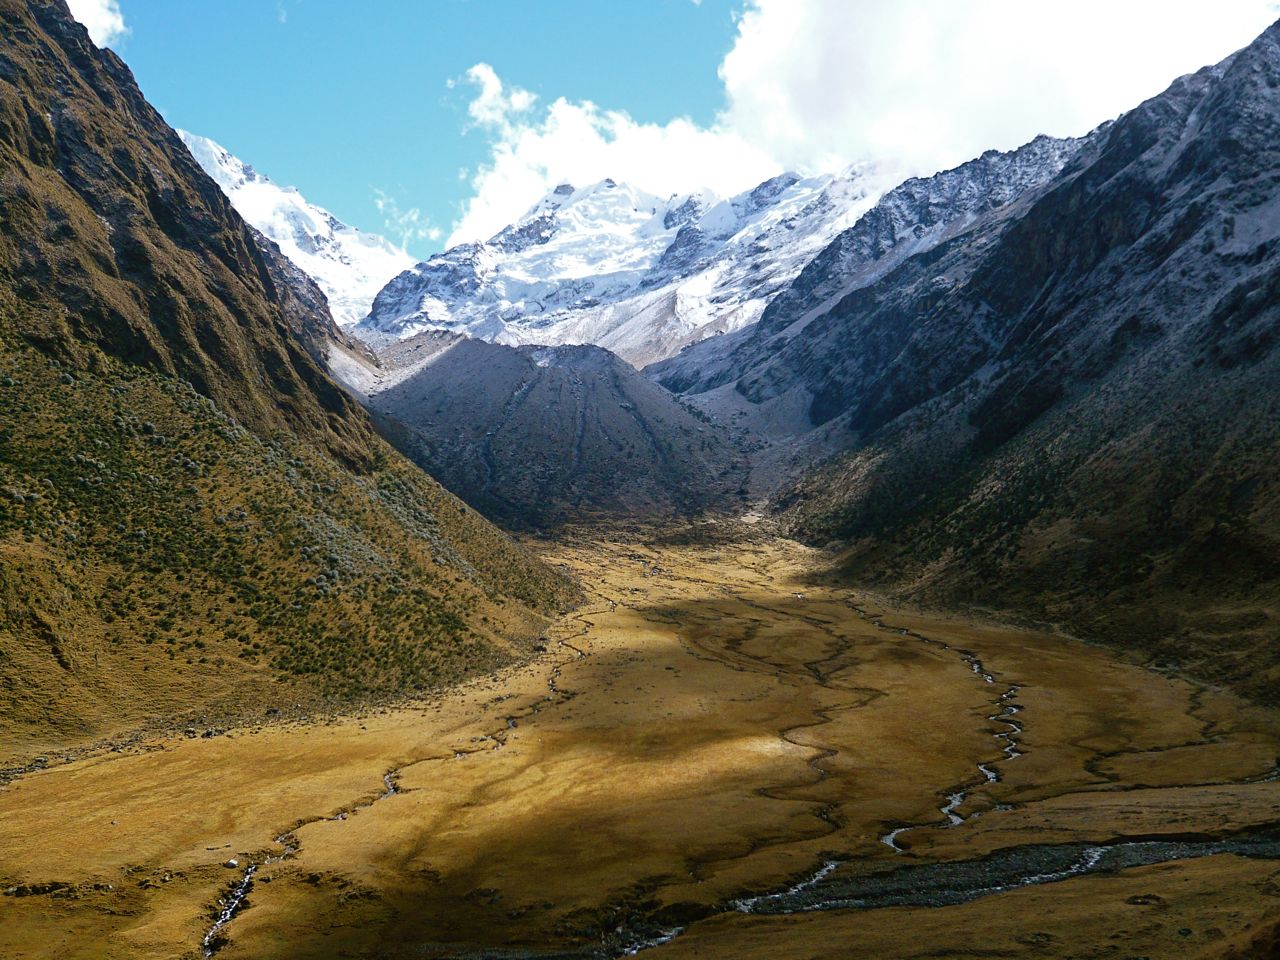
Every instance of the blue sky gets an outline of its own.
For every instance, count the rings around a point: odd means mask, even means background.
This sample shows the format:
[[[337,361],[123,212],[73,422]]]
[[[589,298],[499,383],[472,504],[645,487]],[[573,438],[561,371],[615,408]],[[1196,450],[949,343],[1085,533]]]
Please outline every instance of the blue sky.
[[[665,122],[681,114],[706,125],[724,103],[716,69],[735,36],[731,0],[550,0],[536,3],[513,0],[380,0],[371,4],[342,0],[123,0],[121,8],[129,33],[113,45],[132,68],[144,92],[171,124],[213,138],[278,182],[297,185],[309,199],[362,228],[383,231],[385,218],[374,203],[380,189],[404,211],[417,206],[425,218],[447,231],[471,190],[458,171],[475,169],[489,152],[483,130],[467,131],[469,86],[445,87],[479,61],[494,64],[504,76],[548,101],[558,97],[622,105],[637,121]],[[420,255],[440,244],[420,237],[409,244]]]
[[[95,39],[116,49],[132,67],[145,93],[172,124],[214,139],[279,183],[292,185],[348,223],[386,235],[421,257],[449,243],[488,238],[560,181],[584,185],[610,176],[662,196],[704,188],[729,196],[783,170],[830,172],[854,162],[874,162],[882,183],[952,167],[990,148],[1011,149],[1039,134],[1077,136],[1160,92],[1177,76],[1215,62],[1250,42],[1280,15],[1280,0],[1074,0],[1070,6],[1021,0],[370,0],[68,0]]]

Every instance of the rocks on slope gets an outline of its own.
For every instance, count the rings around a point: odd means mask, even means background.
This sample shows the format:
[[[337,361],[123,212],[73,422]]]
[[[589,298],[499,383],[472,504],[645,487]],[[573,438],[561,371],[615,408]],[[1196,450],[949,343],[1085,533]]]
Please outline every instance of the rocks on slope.
[[[222,703],[251,691],[279,690],[294,698],[398,692],[454,678],[513,656],[515,638],[536,636],[545,612],[569,595],[569,586],[386,446],[359,405],[323,372],[296,334],[308,325],[323,334],[331,319],[307,316],[316,289],[290,279],[143,97],[120,59],[94,47],[62,2],[0,1],[0,335],[0,585],[0,657],[10,666],[0,690],[0,713],[11,723],[49,724],[85,736],[108,725]]]
[[[1271,697],[1280,692],[1280,647],[1276,646],[1280,540],[1280,36],[1280,23],[1235,57],[1186,78],[1087,138],[1058,176],[924,250],[902,258],[828,307],[827,289],[839,295],[847,279],[823,276],[821,258],[761,326],[772,348],[727,365],[729,381],[702,396],[737,403],[746,420],[787,408],[786,429],[851,452],[813,473],[778,501],[794,531],[812,539],[850,541],[849,569],[920,597],[1018,607],[1194,667]]]
[[[447,329],[510,345],[591,343],[608,348],[636,366],[671,355],[688,343],[754,323],[769,300],[835,235],[873,202],[886,178],[869,169],[852,169],[839,176],[804,179],[784,174],[727,201],[705,194],[662,199],[608,179],[583,189],[562,184],[537,203],[524,217],[484,243],[459,245],[399,275],[377,296],[370,316],[356,331],[380,350],[386,340],[430,329]]]
[[[682,514],[723,503],[736,493],[744,470],[720,428],[684,408],[665,389],[649,381],[616,356],[596,346],[508,347],[441,331],[428,331],[400,343],[381,355],[382,368],[361,383],[368,405],[383,419],[385,434],[404,452],[487,516],[513,527],[542,527],[594,517],[667,516]]]

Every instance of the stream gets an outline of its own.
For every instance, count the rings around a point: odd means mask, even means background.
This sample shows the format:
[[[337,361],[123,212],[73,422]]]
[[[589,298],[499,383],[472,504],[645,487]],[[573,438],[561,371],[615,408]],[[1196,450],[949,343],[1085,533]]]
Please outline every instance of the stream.
[[[946,794],[946,802],[938,809],[944,819],[939,824],[945,828],[959,826],[976,814],[963,815],[959,812],[967,800],[970,787],[994,784],[1000,781],[1001,775],[994,765],[1015,760],[1023,755],[1017,744],[1023,729],[1021,723],[1012,718],[1022,710],[1015,701],[1022,685],[1015,683],[1002,692],[995,700],[996,711],[986,717],[989,722],[1004,725],[1005,729],[991,734],[1000,746],[1002,756],[998,759],[976,763],[976,768],[983,779],[956,786]],[[972,673],[985,684],[992,685],[997,684],[997,676],[988,670],[980,659],[970,651],[954,648],[948,644],[901,628],[892,628],[853,604],[849,604],[852,609],[880,629],[895,632],[947,651],[954,651],[969,668]],[[881,842],[901,855],[908,851],[897,841],[906,833],[922,826],[931,826],[935,824],[899,824],[879,838]],[[837,861],[829,861],[825,866]]]
[[[782,891],[735,902],[732,906],[742,912],[762,914],[786,914],[829,909],[871,909],[894,906],[934,907],[959,904],[1024,887],[1053,883],[1089,874],[1222,854],[1264,859],[1280,859],[1280,829],[1268,827],[1221,839],[1122,839],[1099,843],[1029,845],[1008,849],[974,860],[915,864],[858,876],[839,875],[833,868]]]
[[[1134,838],[1095,843],[1029,845],[1003,850],[975,860],[916,864],[854,876],[839,872],[848,860],[828,859],[808,876],[782,890],[732,900],[728,907],[739,912],[758,914],[787,914],[830,909],[871,909],[893,906],[929,907],[959,904],[1024,887],[1053,883],[1088,874],[1221,854],[1280,860],[1280,827],[1266,826],[1226,838]],[[923,826],[955,827],[970,819],[959,812],[967,798],[969,786],[1000,782],[997,765],[1023,756],[1018,744],[1023,727],[1014,717],[1022,708],[1015,702],[1021,686],[1015,682],[995,699],[996,711],[986,718],[1007,728],[992,735],[1001,744],[1001,758],[976,764],[983,780],[951,790],[939,810],[945,820],[938,823],[900,825],[882,836],[880,841],[902,855],[907,852],[897,841],[903,834]],[[984,684],[995,684],[998,680],[973,653],[904,629],[891,627],[851,603],[849,607],[876,626],[957,653]],[[1280,764],[1270,772],[1242,782],[1273,782],[1280,777]]]
[[[254,878],[260,868],[287,860],[297,853],[298,843],[290,831],[274,837],[274,842],[282,848],[281,852],[248,864],[239,880],[232,885],[224,896],[219,899],[215,921],[203,938],[201,945],[206,960],[212,957],[226,942],[222,932],[228,923],[248,905],[248,897],[254,886]],[[351,814],[370,807],[382,800],[395,795],[399,792],[398,781],[399,769],[387,772],[383,777],[384,791],[372,799],[355,805],[326,819],[333,821],[344,821]]]
[[[728,911],[762,915],[788,915],[814,911],[875,909],[894,906],[939,907],[964,903],[1030,886],[1044,885],[1097,873],[1222,854],[1264,859],[1280,859],[1280,826],[1270,825],[1226,837],[1178,836],[1123,837],[1094,843],[1032,844],[1002,850],[971,860],[899,864],[875,869],[847,858],[828,858],[809,874],[782,889],[745,896],[708,909],[705,917]],[[1000,765],[1021,758],[1020,683],[1010,684],[991,700],[992,712],[987,715],[998,754],[975,764],[976,776],[946,791],[936,822],[899,824],[879,839],[900,855],[909,853],[898,841],[910,831],[926,827],[947,829],[961,825],[979,813],[962,811],[973,789],[1001,781]],[[598,944],[551,955],[511,951],[512,957],[631,957],[677,939],[686,928],[634,917],[603,936]],[[291,832],[274,838],[282,851],[250,864],[218,903],[215,922],[201,942],[207,959],[226,943],[225,926],[246,907],[259,868],[293,857],[299,849]],[[500,749],[519,720],[540,712],[545,705],[574,696],[558,685],[565,660],[554,665],[547,679],[547,694],[523,713],[504,717],[504,730],[479,738],[493,745],[456,753],[459,759],[482,749]],[[949,651],[961,659],[978,682],[1000,689],[1000,680],[975,654],[905,629],[893,628],[850,603],[858,614],[879,628]],[[399,767],[384,775],[385,792],[330,819],[341,819],[398,792]],[[1279,766],[1246,782],[1270,782],[1280,779]],[[581,660],[587,653],[563,639],[558,644]]]
[[[281,852],[248,863],[239,879],[218,900],[213,923],[201,941],[203,956],[208,960],[227,943],[224,933],[226,926],[249,904],[248,897],[254,887],[254,877],[261,868],[289,859],[298,852],[298,844],[292,830],[276,836],[273,842],[281,847]],[[399,781],[403,766],[383,774],[384,791],[371,799],[354,805],[324,819],[343,822],[350,816],[400,792]],[[523,716],[536,715],[546,702],[555,702],[572,695],[560,689],[557,682],[561,676],[562,664],[556,664],[547,679],[549,692],[542,703],[534,703]],[[628,951],[634,953],[670,940],[681,932],[683,928],[666,931],[637,941]],[[506,716],[504,720],[505,727],[500,734],[488,734],[474,739],[493,742],[492,750],[501,749],[505,744],[505,734],[517,726],[520,716]],[[558,640],[560,646],[573,652],[575,659],[583,659],[587,653],[566,640]],[[455,751],[452,759],[462,759],[480,749]]]
[[[205,959],[212,957],[225,943],[222,931],[247,903],[247,898],[254,885],[254,876],[261,867],[285,860],[297,852],[292,837],[288,832],[275,837],[274,842],[282,847],[281,852],[270,856],[259,862],[250,863],[245,869],[241,877],[218,902],[218,908],[215,921],[203,938],[201,944]]]

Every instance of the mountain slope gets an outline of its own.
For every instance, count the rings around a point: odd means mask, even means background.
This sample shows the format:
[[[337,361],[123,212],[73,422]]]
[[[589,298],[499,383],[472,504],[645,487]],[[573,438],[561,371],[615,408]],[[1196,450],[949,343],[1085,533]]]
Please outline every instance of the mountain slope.
[[[279,186],[210,139],[180,130],[178,134],[200,166],[220,186],[242,218],[275,243],[289,260],[316,281],[328,300],[329,308],[338,324],[344,327],[361,321],[368,313],[376,294],[388,281],[413,265],[413,258],[381,237],[358,230],[338,220],[331,213],[305,200],[296,188]]]
[[[476,508],[512,527],[542,527],[599,517],[660,517],[689,513],[725,502],[742,480],[739,459],[716,425],[699,420],[665,391],[608,351],[592,346],[529,347],[511,348],[434,330],[411,338],[382,353],[384,383],[366,387],[369,407],[386,418],[386,433],[402,451]]]
[[[0,585],[0,658],[6,665],[0,691],[1,738],[90,736],[180,711],[227,711],[267,700],[386,695],[439,683],[516,656],[541,629],[543,615],[570,596],[572,588],[387,448],[357,404],[321,370],[294,333],[331,328],[329,315],[310,313],[316,289],[289,277],[140,93],[127,69],[112,52],[96,50],[62,3],[0,2],[0,266]]]
[[[637,366],[672,354],[685,344],[754,323],[767,302],[835,235],[871,204],[886,178],[870,170],[852,169],[839,176],[802,179],[787,173],[729,200],[703,194],[662,199],[609,179],[581,189],[564,183],[535,204],[525,216],[482,244],[464,244],[435,256],[397,277],[380,293],[358,333],[376,346],[427,329],[446,329],[505,344],[594,344],[609,349]]]
[[[1010,204],[1054,178],[1081,147],[1084,141],[1040,136],[1018,149],[1003,153],[991,150],[971,162],[928,178],[912,178],[889,191],[849,227],[836,235],[768,305],[759,322],[729,337],[692,344],[676,356],[647,367],[645,373],[674,391],[693,394],[704,393],[760,368],[807,323],[829,311],[849,294],[874,282],[908,258],[920,256],[959,237],[967,237],[997,211],[1007,215]]]
[[[1089,137],[1058,176],[1004,210],[985,214],[966,233],[903,261],[812,317],[778,311],[769,329],[804,323],[719,392],[756,411],[791,403],[793,428],[851,452],[815,472],[778,501],[792,530],[811,539],[848,541],[848,571],[932,602],[978,602],[1021,609],[1272,698],[1280,694],[1280,563],[1280,349],[1280,100],[1280,23],[1235,57],[1186,78]]]

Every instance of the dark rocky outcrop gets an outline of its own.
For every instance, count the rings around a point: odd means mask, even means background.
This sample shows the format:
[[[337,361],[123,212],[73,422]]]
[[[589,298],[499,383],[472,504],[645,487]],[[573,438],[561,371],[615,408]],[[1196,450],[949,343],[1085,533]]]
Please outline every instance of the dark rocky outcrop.
[[[730,501],[742,478],[741,462],[719,428],[680,405],[665,389],[649,381],[615,355],[594,346],[530,347],[514,348],[433,331],[397,345],[397,353],[413,357],[416,340],[428,340],[435,357],[402,382],[372,395],[369,406],[389,420],[387,435],[407,454],[463,499],[505,525],[522,528],[543,527],[601,517],[668,517],[707,509]]]

